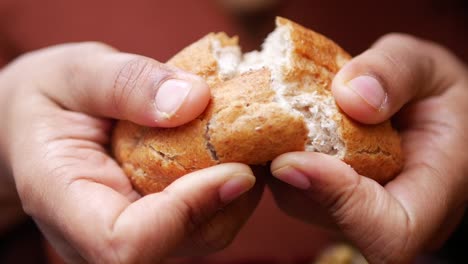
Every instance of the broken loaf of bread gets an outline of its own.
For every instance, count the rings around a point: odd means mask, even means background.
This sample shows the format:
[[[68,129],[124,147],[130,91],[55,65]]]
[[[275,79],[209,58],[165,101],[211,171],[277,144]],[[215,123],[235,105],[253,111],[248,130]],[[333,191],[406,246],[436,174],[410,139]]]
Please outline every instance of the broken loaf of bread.
[[[211,87],[212,99],[204,113],[193,121],[180,127],[170,129],[143,127],[127,121],[120,121],[115,128],[112,143],[113,153],[136,189],[143,194],[160,191],[176,179],[190,172],[225,162],[239,162],[254,165],[265,164],[284,152],[295,151],[311,151],[325,153],[343,160],[361,174],[382,182],[388,181],[401,169],[402,161],[399,136],[389,122],[376,125],[364,125],[354,122],[339,109],[332,96],[330,86],[334,75],[351,57],[331,40],[284,18],[277,18],[277,27],[266,39],[261,50],[242,54],[236,38],[230,38],[225,33],[210,34],[189,46],[173,57],[168,63],[203,77]]]

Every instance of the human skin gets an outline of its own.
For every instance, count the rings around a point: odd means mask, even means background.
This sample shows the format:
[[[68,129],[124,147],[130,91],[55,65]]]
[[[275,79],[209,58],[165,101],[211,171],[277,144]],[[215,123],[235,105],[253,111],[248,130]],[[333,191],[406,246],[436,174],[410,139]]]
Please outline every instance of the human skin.
[[[5,167],[0,194],[10,198],[2,200],[2,213],[8,208],[15,214],[2,214],[2,224],[4,229],[23,216],[20,205],[36,221],[44,234],[67,262],[154,262],[170,255],[206,254],[227,245],[256,206],[263,187],[260,183],[250,192],[255,180],[248,166],[237,164],[225,164],[194,173],[182,178],[161,193],[141,197],[135,192],[119,167],[106,153],[111,119],[128,119],[143,125],[169,127],[179,125],[197,116],[205,108],[209,95],[206,85],[200,79],[143,57],[118,52],[103,44],[88,43],[58,46],[27,54],[0,71],[0,117],[3,122],[0,132],[1,160]],[[358,247],[371,262],[407,263],[424,249],[442,243],[456,225],[466,206],[467,196],[464,190],[468,183],[465,176],[468,157],[463,148],[466,144],[467,80],[466,68],[450,53],[436,45],[406,36],[392,35],[379,40],[373,47],[347,64],[337,75],[332,86],[335,98],[342,109],[357,120],[366,123],[377,123],[394,115],[402,134],[405,157],[405,167],[401,174],[384,186],[357,174],[341,161],[318,153],[289,153],[276,158],[271,167],[274,177],[268,182],[280,206],[289,214],[309,222],[336,228]],[[183,79],[192,84],[191,97],[175,113],[160,114],[159,108],[169,109],[175,99],[153,99],[165,79]],[[375,83],[383,85],[383,92],[375,89]],[[184,87],[178,87],[179,94],[186,94]],[[15,201],[17,191],[21,201]]]
[[[4,168],[1,180],[1,230],[5,230],[25,215],[21,210],[32,217],[51,244],[67,263],[113,263],[156,262],[170,255],[184,255],[205,254],[221,249],[229,243],[257,205],[263,189],[262,183],[255,185],[256,179],[248,166],[234,163],[224,164],[189,174],[172,184],[162,192],[141,197],[132,187],[128,179],[116,162],[109,156],[106,149],[109,139],[113,119],[125,119],[147,126],[170,127],[181,125],[197,117],[205,109],[210,97],[209,88],[201,78],[170,67],[148,58],[119,52],[108,46],[96,42],[60,45],[25,54],[0,71],[0,119],[2,123],[0,132],[1,160]]]
[[[468,199],[468,151],[468,139],[466,133],[468,129],[468,76],[466,67],[450,52],[436,44],[405,35],[391,34],[380,39],[371,48],[352,60],[335,76],[332,86],[332,91],[338,104],[348,115],[361,122],[369,124],[379,123],[392,117],[401,134],[405,161],[403,171],[394,179],[383,186],[372,180],[358,174],[351,168],[339,160],[322,154],[301,152],[284,154],[273,161],[271,171],[276,179],[269,182],[278,205],[288,214],[315,224],[321,224],[340,231],[349,240],[357,246],[371,263],[409,263],[422,251],[440,246],[454,229],[465,211]]]

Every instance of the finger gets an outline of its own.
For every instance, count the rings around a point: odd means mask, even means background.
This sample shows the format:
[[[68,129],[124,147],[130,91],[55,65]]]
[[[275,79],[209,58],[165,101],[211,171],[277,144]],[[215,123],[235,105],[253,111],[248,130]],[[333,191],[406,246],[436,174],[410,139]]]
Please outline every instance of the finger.
[[[255,180],[250,169],[244,165],[229,164],[188,175],[176,183],[160,198],[142,199],[133,204],[139,197],[132,188],[130,182],[118,165],[107,155],[100,144],[106,141],[106,122],[81,113],[45,108],[40,111],[41,119],[26,119],[35,132],[33,136],[26,136],[27,130],[19,130],[19,137],[25,140],[15,141],[15,150],[12,157],[13,170],[16,176],[16,184],[26,212],[34,217],[54,245],[66,260],[79,260],[80,256],[89,261],[94,260],[106,259],[105,263],[114,263],[117,257],[113,242],[118,240],[116,247],[124,247],[126,243],[138,243],[135,248],[143,248],[147,255],[156,256],[161,252],[146,248],[146,243],[156,244],[172,240],[161,249],[169,250],[183,238],[179,236],[188,236],[192,232],[190,223],[199,219],[201,225],[205,218],[209,221],[216,212],[242,191],[243,186],[248,190]],[[127,215],[128,230],[118,232],[115,228],[120,214]],[[134,241],[126,239],[127,234],[137,231],[139,225],[139,232],[147,235],[135,234]],[[131,209],[132,213],[123,214],[127,207],[140,209]],[[29,166],[24,166],[24,160],[30,161]],[[242,215],[233,221],[243,221]],[[139,257],[128,253],[127,258]],[[154,229],[152,234],[146,234],[150,229]],[[229,235],[234,235],[232,230],[227,230]],[[174,205],[163,202],[170,200]]]
[[[213,216],[217,211],[247,191],[254,185],[255,179],[250,169],[246,166],[238,164],[224,164],[219,166],[195,172],[179,179],[162,192],[145,196],[133,203],[119,193],[105,185],[78,177],[67,186],[61,186],[64,191],[51,194],[47,198],[57,198],[55,205],[56,210],[47,212],[54,215],[46,217],[62,229],[63,235],[87,261],[111,263],[120,262],[125,263],[158,261],[171,252],[187,236],[197,227]],[[75,164],[81,168],[69,168],[70,172],[99,178],[104,171],[91,168],[83,169],[84,164]]]
[[[253,188],[234,201],[223,208],[220,208],[212,218],[204,223],[198,228],[188,237],[174,254],[178,256],[188,256],[205,255],[219,251],[230,245],[233,240],[242,227],[253,213],[259,202],[264,189],[264,183],[261,176],[256,174],[256,181]]]
[[[169,127],[180,125],[193,119],[203,112],[210,98],[209,88],[202,78],[179,70],[146,57],[117,52],[100,44],[88,43],[71,46],[64,46],[54,53],[55,63],[50,70],[59,77],[54,85],[47,84],[39,86],[46,95],[64,108],[100,116],[129,120],[142,125],[152,126]]]
[[[67,159],[65,164],[58,164],[46,178],[59,180],[47,183],[48,192],[46,202],[38,191],[28,193],[31,197],[25,205],[26,211],[35,217],[47,233],[48,237],[66,260],[76,260],[80,257],[73,253],[77,250],[87,261],[103,259],[112,260],[104,262],[115,262],[118,254],[114,255],[113,241],[118,240],[117,248],[127,246],[129,251],[143,248],[150,259],[168,253],[144,247],[148,244],[157,244],[165,243],[161,250],[165,251],[170,249],[183,237],[188,235],[197,224],[202,222],[216,212],[237,195],[241,195],[242,188],[249,188],[254,180],[249,169],[241,165],[225,165],[219,168],[188,175],[163,195],[139,201],[134,205],[130,206],[130,202],[136,200],[124,196],[106,185],[113,186],[108,182],[101,181],[107,178],[126,178],[121,171],[113,171],[112,167],[118,169],[110,158],[107,163],[102,164],[102,158],[96,159],[96,155],[89,153],[85,155],[89,160],[80,158],[76,161]],[[116,220],[120,214],[126,219],[121,221],[126,222],[128,230],[120,230],[114,229]],[[128,252],[123,258],[140,257],[134,252]],[[139,232],[134,236],[132,241],[127,233],[132,233]],[[220,186],[219,195],[212,189]],[[128,205],[132,212],[123,213]],[[64,241],[70,241],[72,250]],[[36,189],[44,189],[36,183]],[[147,234],[151,229],[155,232]],[[63,189],[65,193],[57,192]],[[100,160],[101,162],[88,162]],[[229,178],[234,181],[228,182]],[[52,226],[60,229],[55,230]]]
[[[129,256],[137,253],[145,259],[153,259],[155,255],[162,256],[166,255],[196,228],[214,215],[220,209],[253,187],[255,178],[248,166],[237,164],[225,164],[193,173],[176,181],[162,192],[146,196],[126,209],[117,220],[114,225],[117,244],[121,243],[119,250],[120,255],[125,259]],[[141,253],[138,245],[158,245]]]
[[[409,227],[408,217],[401,205],[386,192],[384,188],[374,181],[359,175],[349,166],[335,158],[327,155],[316,153],[301,153],[284,154],[273,161],[271,168],[273,175],[278,179],[304,191],[307,196],[324,207],[340,229],[363,253],[371,263],[404,263],[416,252],[414,248],[408,248],[411,243],[406,242]]]
[[[373,47],[350,61],[336,75],[332,84],[332,91],[338,104],[345,112],[358,121],[371,124],[381,122],[388,119],[409,101],[443,93],[453,82],[459,76],[464,76],[460,72],[459,62],[446,50],[434,44],[409,36],[398,34],[392,34],[384,37],[375,43]]]
[[[105,227],[104,222],[119,212],[118,210],[140,197],[133,189],[128,179],[115,161],[106,155],[103,148],[99,144],[79,139],[66,138],[61,141],[50,142],[45,150],[37,147],[32,147],[28,150],[27,159],[32,161],[32,166],[24,166],[22,161],[14,159],[13,168],[15,172],[17,187],[25,212],[33,217],[52,244],[66,261],[72,263],[82,258],[88,260],[90,248],[97,250],[104,249],[104,245],[82,243],[86,236],[106,239],[102,232],[107,231],[98,229]],[[88,181],[94,183],[95,187],[91,190],[73,191],[75,186]],[[106,197],[105,201],[99,200],[101,191]],[[37,155],[45,162],[33,162],[38,160]],[[95,212],[90,214],[91,209]]]

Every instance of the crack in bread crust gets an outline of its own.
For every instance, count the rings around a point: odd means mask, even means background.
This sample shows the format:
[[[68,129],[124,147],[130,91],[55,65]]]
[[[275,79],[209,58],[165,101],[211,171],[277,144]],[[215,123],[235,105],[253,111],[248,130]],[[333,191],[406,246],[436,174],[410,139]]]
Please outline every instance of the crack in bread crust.
[[[210,126],[212,121],[211,120],[207,122],[205,131],[204,135],[206,142],[206,146],[210,153],[213,160],[219,163],[219,158],[217,154],[216,150],[214,146],[211,142],[210,130]]]
[[[185,170],[187,170],[187,168],[177,161],[177,156],[171,156],[165,153],[154,148],[154,146],[145,144],[144,146],[148,148],[152,151],[154,155],[160,156],[163,160],[166,160],[166,162],[171,162],[175,164],[177,166]]]
[[[387,156],[392,156],[392,154],[388,151],[386,151],[380,148],[381,147],[376,147],[378,148],[372,150],[368,149],[362,149],[357,151],[356,153],[359,154],[363,154],[372,155],[381,154]]]

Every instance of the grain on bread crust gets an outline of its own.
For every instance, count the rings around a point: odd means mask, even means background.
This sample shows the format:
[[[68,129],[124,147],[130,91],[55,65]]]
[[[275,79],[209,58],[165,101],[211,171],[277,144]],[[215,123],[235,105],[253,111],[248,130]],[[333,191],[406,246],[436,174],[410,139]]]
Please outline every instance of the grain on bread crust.
[[[277,26],[288,30],[288,40],[292,46],[288,65],[279,65],[280,72],[270,67],[262,67],[249,70],[234,69],[233,75],[220,75],[220,59],[216,52],[223,48],[231,48],[238,49],[237,38],[230,38],[223,33],[210,34],[186,48],[173,57],[168,63],[175,66],[203,77],[212,88],[212,99],[205,112],[192,122],[177,128],[168,129],[143,127],[127,121],[120,121],[115,128],[112,145],[114,154],[135,187],[142,194],[160,191],[177,178],[190,172],[224,162],[241,162],[254,165],[264,164],[284,152],[304,150],[312,145],[310,137],[310,127],[306,123],[309,108],[303,111],[292,111],[290,106],[285,107],[283,100],[299,100],[301,93],[327,98],[328,102],[325,107],[331,108],[332,118],[336,126],[336,131],[331,131],[341,144],[328,153],[342,159],[359,173],[385,183],[401,169],[402,162],[399,136],[392,128],[389,122],[373,126],[358,124],[346,116],[335,104],[330,91],[331,82],[335,74],[351,57],[335,43],[323,36],[286,19],[278,17]],[[285,89],[280,92],[271,87],[279,83],[295,89]]]
[[[401,170],[403,160],[401,150],[399,134],[392,127],[389,121],[383,123],[378,125],[365,125],[355,122],[346,115],[338,108],[338,112],[335,117],[336,122],[340,123],[338,133],[345,146],[346,151],[343,160],[350,165],[359,173],[374,179],[382,183],[387,182]],[[294,62],[293,70],[286,74],[287,79],[295,81],[302,79],[302,76],[314,76],[314,80],[319,80],[318,86],[322,93],[329,93],[331,86],[332,79],[336,73],[345,63],[351,59],[351,56],[331,40],[311,30],[305,28],[293,22],[283,18],[278,18],[276,23],[290,27],[292,40],[295,44],[293,53],[295,57]]]

